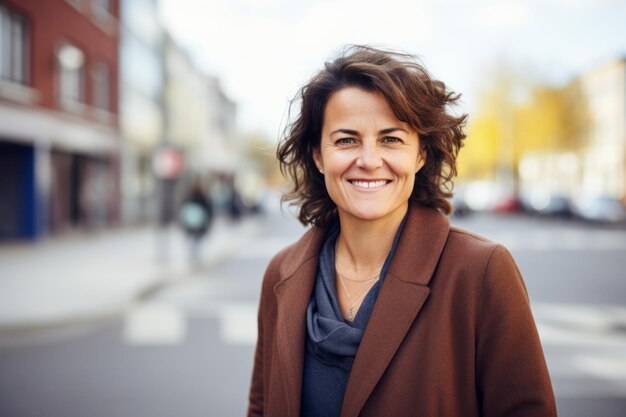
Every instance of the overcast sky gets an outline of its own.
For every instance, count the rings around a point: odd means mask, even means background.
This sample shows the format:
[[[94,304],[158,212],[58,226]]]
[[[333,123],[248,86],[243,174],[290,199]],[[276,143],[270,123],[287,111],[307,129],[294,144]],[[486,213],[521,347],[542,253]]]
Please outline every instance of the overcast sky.
[[[238,124],[243,131],[263,131],[271,140],[276,139],[283,124],[288,102],[302,84],[343,44],[362,43],[402,50],[419,55],[430,72],[464,96],[463,111],[472,112],[480,85],[487,83],[486,74],[499,61],[506,60],[553,83],[559,84],[584,71],[626,55],[626,0],[511,0],[489,1],[434,0],[422,1],[387,0],[161,0],[161,16],[170,33],[188,51],[203,70],[219,77],[227,94],[238,103]]]

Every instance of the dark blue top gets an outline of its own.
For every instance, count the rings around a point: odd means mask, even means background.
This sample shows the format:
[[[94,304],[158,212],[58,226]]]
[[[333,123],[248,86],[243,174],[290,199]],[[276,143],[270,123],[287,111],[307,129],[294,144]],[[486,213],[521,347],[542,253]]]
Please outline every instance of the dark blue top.
[[[383,265],[379,280],[369,291],[358,310],[353,322],[344,320],[339,306],[335,281],[335,246],[339,231],[339,222],[330,229],[320,252],[318,269],[314,291],[307,309],[307,337],[303,373],[301,409],[301,417],[332,417],[340,415],[344,395],[354,359],[377,297],[396,249],[400,235],[406,220],[406,214],[394,238],[392,248]]]

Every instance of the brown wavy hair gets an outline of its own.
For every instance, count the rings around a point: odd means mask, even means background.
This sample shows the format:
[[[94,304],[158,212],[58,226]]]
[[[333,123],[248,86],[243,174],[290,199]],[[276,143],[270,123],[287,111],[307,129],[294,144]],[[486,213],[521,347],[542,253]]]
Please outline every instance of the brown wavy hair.
[[[323,176],[318,170],[313,159],[314,150],[319,148],[326,104],[333,93],[347,87],[357,87],[367,91],[380,93],[386,99],[397,118],[406,123],[418,133],[421,149],[425,157],[425,165],[416,174],[414,188],[409,200],[418,204],[436,208],[448,215],[452,209],[448,200],[452,195],[452,180],[456,175],[456,158],[466,135],[463,130],[467,117],[466,113],[459,116],[449,113],[449,107],[460,99],[460,95],[448,90],[443,82],[434,79],[414,55],[377,49],[368,46],[352,45],[344,48],[337,58],[329,62],[301,88],[289,106],[289,117],[295,106],[299,105],[299,111],[296,116],[285,128],[277,149],[277,153],[282,174],[293,181],[293,187],[281,200],[299,208],[298,218],[302,224],[326,227],[337,216],[337,209],[327,192]]]

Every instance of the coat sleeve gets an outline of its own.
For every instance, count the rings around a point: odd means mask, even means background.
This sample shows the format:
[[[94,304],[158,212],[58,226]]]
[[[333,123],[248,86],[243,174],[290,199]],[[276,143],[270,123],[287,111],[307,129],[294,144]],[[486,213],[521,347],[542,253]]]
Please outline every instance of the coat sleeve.
[[[254,359],[252,378],[249,395],[249,402],[247,416],[250,417],[263,416],[264,412],[264,373],[263,334],[263,294],[259,303],[258,318],[258,331],[257,342]],[[267,275],[264,280],[267,279]]]
[[[545,417],[556,416],[556,406],[550,380],[538,334],[532,315],[526,289],[521,275],[510,253],[503,246],[497,246],[492,252],[484,274],[480,298],[477,332],[477,350],[476,367],[478,396],[484,417]]]

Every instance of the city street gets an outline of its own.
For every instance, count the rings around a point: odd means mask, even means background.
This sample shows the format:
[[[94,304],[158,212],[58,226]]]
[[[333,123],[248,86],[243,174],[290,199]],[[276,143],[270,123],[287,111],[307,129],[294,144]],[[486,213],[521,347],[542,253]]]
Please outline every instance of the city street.
[[[472,213],[452,215],[450,223],[504,245],[514,256],[525,282],[561,417],[626,417],[626,24],[626,2],[561,1],[395,2],[354,1],[0,0],[0,417],[233,417],[246,415],[257,332],[257,315],[262,278],[272,257],[305,233],[288,206],[279,206],[280,190],[295,183],[297,194],[314,205],[321,188],[361,210],[375,202],[402,201],[410,187],[437,207],[455,181],[453,204]],[[395,264],[421,280],[420,269],[436,267],[435,288],[418,288],[400,273],[385,288],[398,287],[398,293],[376,306],[394,315],[364,332],[375,348],[362,346],[358,362],[366,364],[370,378],[390,356],[418,364],[387,368],[378,383],[351,373],[357,388],[388,387],[411,406],[406,414],[418,414],[416,405],[450,406],[465,391],[484,409],[546,384],[545,369],[535,340],[520,341],[533,324],[516,306],[517,288],[497,280],[511,273],[510,263],[451,240],[443,262],[424,260],[441,239],[420,225],[406,234],[423,238],[408,245],[408,261]],[[386,249],[377,233],[371,247],[357,251],[364,259],[343,257],[344,244],[337,246],[340,307],[351,317],[381,276],[373,274]],[[354,400],[384,417],[405,413],[405,403],[349,394]],[[360,330],[339,331],[323,322],[323,344],[345,350],[347,338],[326,337],[326,333],[361,335]],[[291,381],[281,387],[265,388],[265,407],[293,394]],[[290,314],[284,300],[262,311],[287,311],[276,325],[305,323],[301,313]],[[342,223],[342,240],[362,245],[359,224]],[[419,302],[427,314],[402,320],[403,303]],[[397,351],[392,337],[413,330]],[[429,385],[425,389],[408,382],[407,373]],[[333,405],[333,394],[314,404]],[[495,380],[505,395],[489,390]],[[307,301],[306,293],[283,298]],[[516,376],[499,378],[492,369]],[[291,331],[286,340],[303,341]]]
[[[260,227],[238,250],[207,268],[197,270],[146,296],[126,311],[122,317],[40,330],[35,334],[5,337],[0,342],[0,416],[21,417],[139,417],[241,416],[245,414],[256,331],[256,311],[260,284],[265,266],[272,255],[295,239],[304,229],[274,208],[259,218]],[[476,214],[452,219],[453,223],[506,245],[514,255],[525,278],[543,343],[557,398],[560,417],[614,417],[626,415],[626,230],[562,220],[535,219],[519,215]]]

